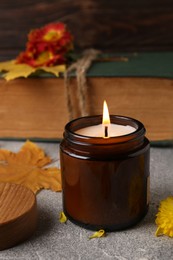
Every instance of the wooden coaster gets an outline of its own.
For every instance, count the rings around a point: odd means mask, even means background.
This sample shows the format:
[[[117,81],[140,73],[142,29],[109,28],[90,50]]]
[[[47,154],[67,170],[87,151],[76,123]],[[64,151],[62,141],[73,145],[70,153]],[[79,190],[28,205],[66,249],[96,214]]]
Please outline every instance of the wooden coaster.
[[[36,228],[37,220],[37,211],[36,196],[32,191],[21,185],[14,184],[8,183],[0,183],[0,250],[3,250],[13,246],[27,239],[33,233]]]

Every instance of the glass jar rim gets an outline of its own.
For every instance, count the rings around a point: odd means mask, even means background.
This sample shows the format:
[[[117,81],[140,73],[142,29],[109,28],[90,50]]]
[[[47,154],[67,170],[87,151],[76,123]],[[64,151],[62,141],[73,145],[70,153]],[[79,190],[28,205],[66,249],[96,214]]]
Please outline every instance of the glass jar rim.
[[[88,142],[102,144],[107,144],[107,145],[113,142],[116,143],[121,143],[133,140],[140,137],[144,136],[146,131],[144,125],[139,121],[133,118],[125,116],[117,115],[110,115],[111,123],[113,124],[115,123],[121,125],[128,125],[133,127],[137,130],[128,134],[118,136],[114,136],[107,138],[99,137],[87,136],[76,133],[76,131],[83,128],[100,124],[102,124],[102,115],[97,115],[95,116],[90,116],[80,117],[73,120],[66,124],[64,136],[68,137],[73,140],[73,139],[77,139],[80,142]]]

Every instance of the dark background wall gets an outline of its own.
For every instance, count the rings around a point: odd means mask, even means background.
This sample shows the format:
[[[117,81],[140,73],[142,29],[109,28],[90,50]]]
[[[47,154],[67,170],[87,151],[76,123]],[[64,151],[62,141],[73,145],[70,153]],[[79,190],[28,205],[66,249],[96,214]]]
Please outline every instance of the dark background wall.
[[[77,50],[93,47],[104,50],[107,52],[128,51],[158,51],[173,50],[173,0],[135,0],[75,0],[14,0],[0,0],[0,60],[14,58],[25,46],[28,32],[33,28],[37,28],[51,22],[60,21],[65,22],[75,37],[75,42]]]

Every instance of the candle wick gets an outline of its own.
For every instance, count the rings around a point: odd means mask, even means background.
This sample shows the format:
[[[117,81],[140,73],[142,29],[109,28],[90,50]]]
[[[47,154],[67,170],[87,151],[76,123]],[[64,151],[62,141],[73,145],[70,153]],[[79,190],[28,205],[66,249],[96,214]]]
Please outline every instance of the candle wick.
[[[108,137],[108,126],[105,126],[105,137]]]

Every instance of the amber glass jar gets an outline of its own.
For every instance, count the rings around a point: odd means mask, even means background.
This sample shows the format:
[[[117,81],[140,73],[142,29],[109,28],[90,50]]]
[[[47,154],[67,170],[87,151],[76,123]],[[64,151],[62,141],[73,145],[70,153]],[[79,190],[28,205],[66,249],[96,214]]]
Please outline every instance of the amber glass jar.
[[[102,116],[95,116],[79,118],[68,123],[65,127],[64,138],[60,145],[60,158],[62,174],[63,202],[64,212],[71,221],[86,228],[96,230],[103,228],[107,231],[120,230],[131,226],[137,223],[147,213],[149,202],[149,142],[145,135],[145,129],[142,123],[134,119],[126,117],[111,115],[111,124],[129,125],[137,129],[132,133],[121,136],[108,138],[92,137],[83,136],[75,133],[78,130],[90,126],[101,124]]]

